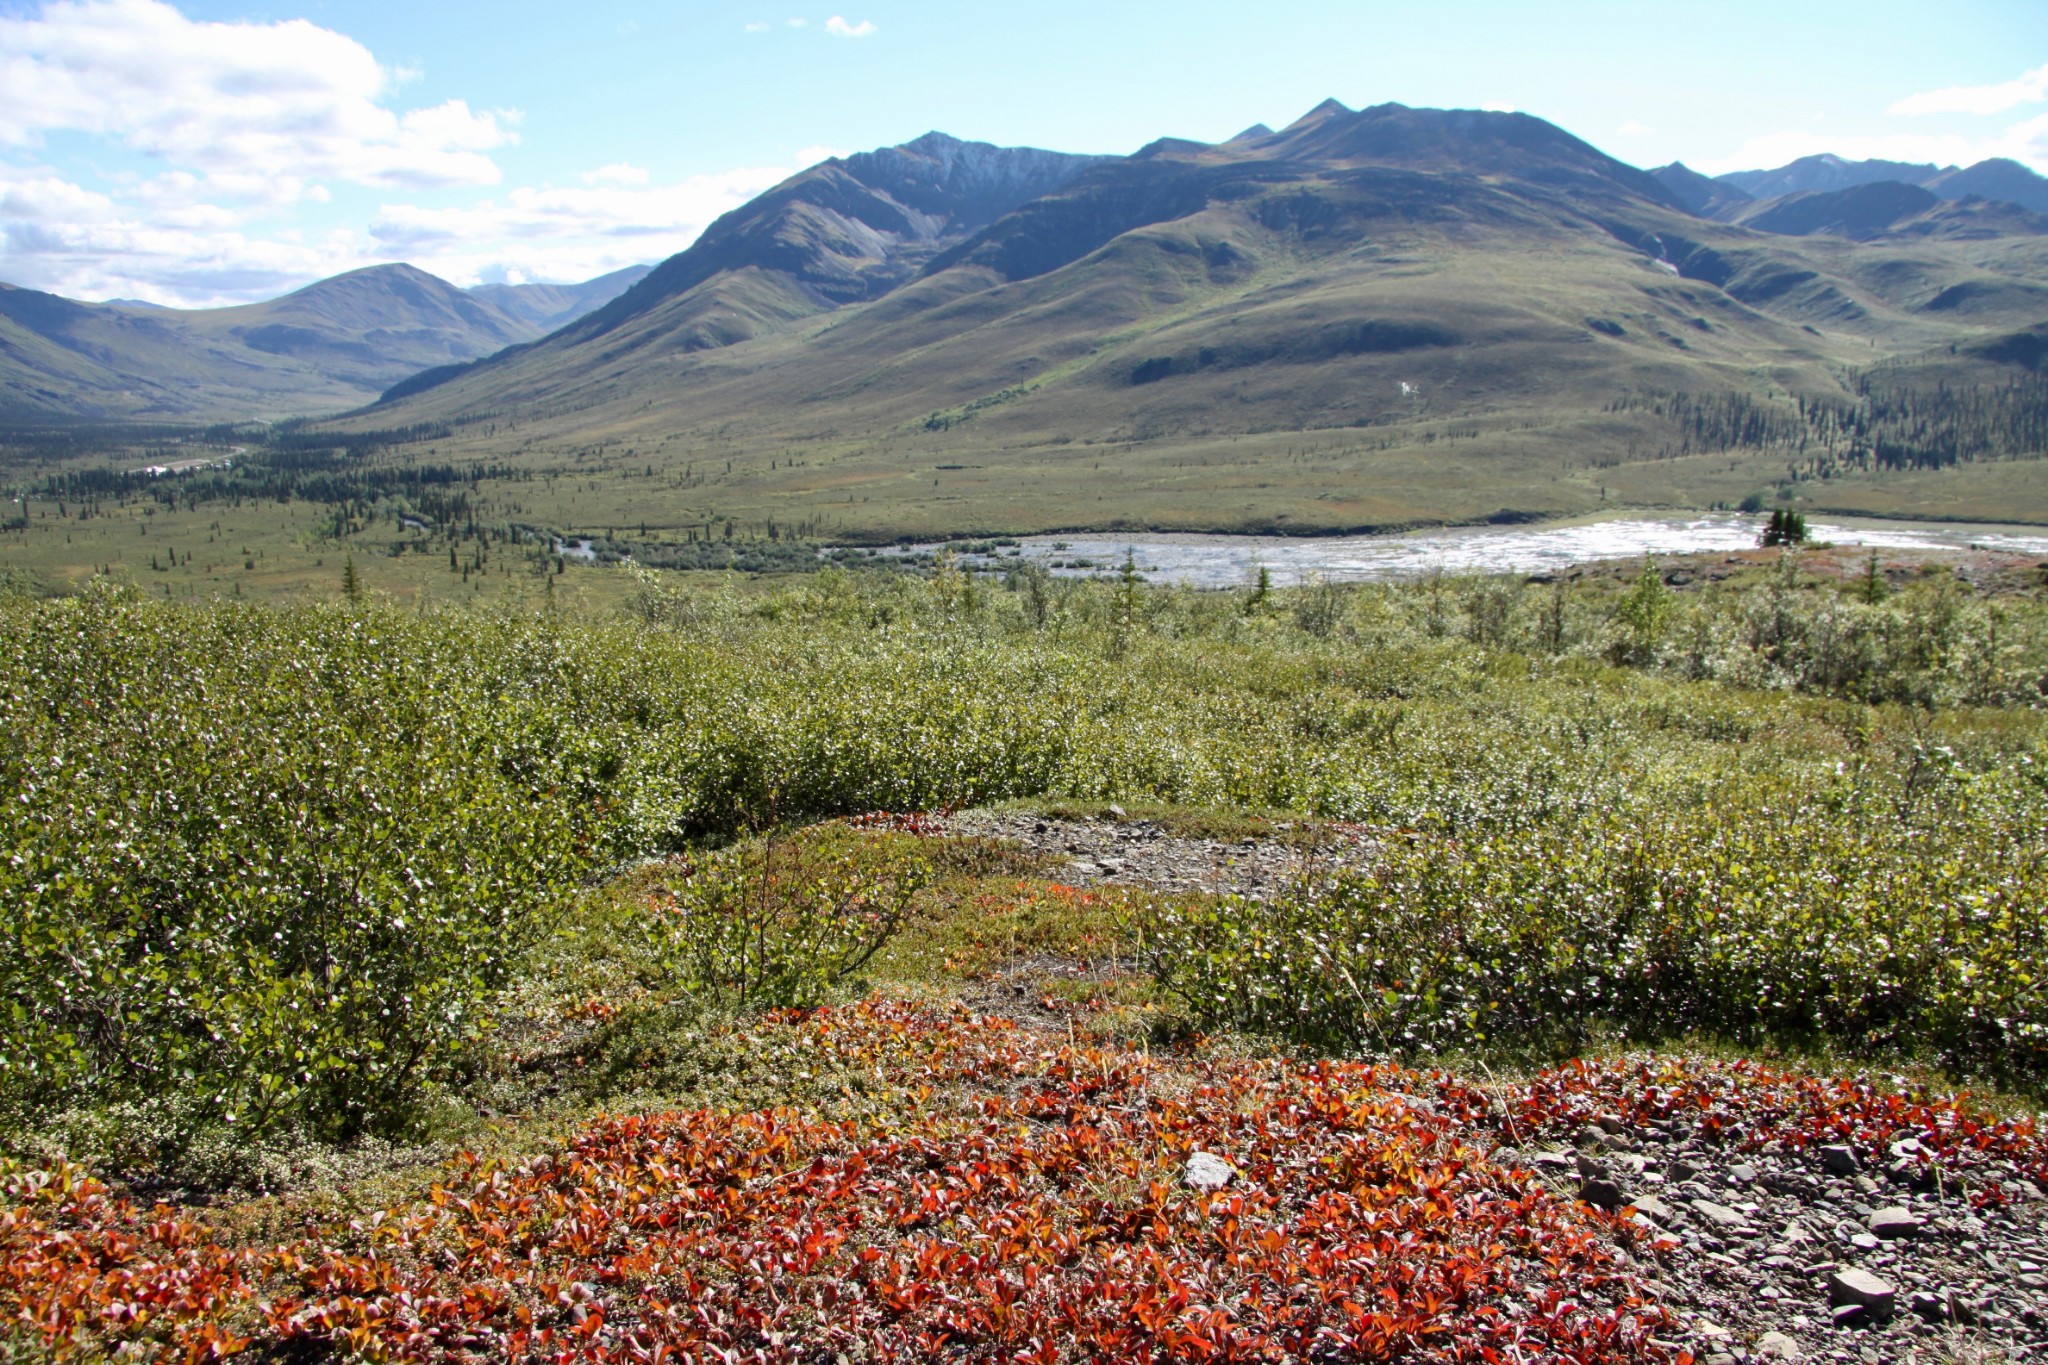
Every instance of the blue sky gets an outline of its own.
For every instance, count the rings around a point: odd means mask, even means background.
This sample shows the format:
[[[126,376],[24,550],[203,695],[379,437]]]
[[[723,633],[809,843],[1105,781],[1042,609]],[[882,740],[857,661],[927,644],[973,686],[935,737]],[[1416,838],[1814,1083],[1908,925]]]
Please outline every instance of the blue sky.
[[[2048,173],[2048,5],[2038,0],[1951,0],[1943,5],[1802,0],[1649,5],[1267,0],[1261,5],[1055,0],[1032,4],[872,0],[797,3],[501,0],[493,5],[122,0],[0,0],[0,279],[84,298],[137,297],[190,306],[261,298],[352,266],[404,258],[464,285],[491,279],[579,279],[681,250],[716,215],[821,156],[904,141],[934,127],[967,138],[1089,152],[1127,152],[1162,134],[1218,141],[1257,121],[1279,126],[1321,101],[1526,109],[1644,167],[1678,158],[1709,172],[1773,165],[1813,151],[1945,162],[2013,155]]]

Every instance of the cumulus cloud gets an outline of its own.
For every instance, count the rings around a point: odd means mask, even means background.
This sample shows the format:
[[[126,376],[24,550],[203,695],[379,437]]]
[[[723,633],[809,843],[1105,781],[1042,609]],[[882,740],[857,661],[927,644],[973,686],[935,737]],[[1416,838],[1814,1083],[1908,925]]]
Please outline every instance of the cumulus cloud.
[[[1889,112],[1900,115],[1958,114],[1988,116],[2006,112],[2024,105],[2048,100],[2048,65],[2044,65],[2014,80],[1985,86],[1955,86],[1912,95],[1892,105]]]
[[[581,177],[584,183],[592,185],[605,184],[630,186],[648,184],[650,173],[644,168],[627,163],[613,163],[585,173]]]
[[[128,203],[76,185],[48,168],[0,165],[0,279],[77,298],[129,297],[190,308],[267,298],[326,276],[366,265],[403,259],[459,285],[505,280],[580,281],[632,264],[656,262],[688,246],[712,220],[801,169],[836,153],[814,147],[798,154],[790,165],[750,167],[655,185],[642,169],[620,163],[586,174],[582,187],[524,187],[459,207],[388,201],[365,227],[312,234],[255,230],[241,213],[201,204],[166,212],[151,204]],[[181,204],[182,186],[158,185],[162,202]]]
[[[209,180],[217,192],[272,197],[276,182],[333,179],[377,187],[418,189],[496,184],[501,174],[489,152],[517,141],[515,113],[473,110],[461,99],[401,112],[386,103],[401,79],[355,40],[302,19],[269,23],[193,21],[162,0],[57,0],[32,18],[0,18],[0,146],[37,147],[52,133],[97,134]]]
[[[851,23],[841,16],[835,15],[827,20],[825,27],[827,32],[838,37],[855,39],[869,37],[878,30],[874,22],[863,20],[857,24]]]

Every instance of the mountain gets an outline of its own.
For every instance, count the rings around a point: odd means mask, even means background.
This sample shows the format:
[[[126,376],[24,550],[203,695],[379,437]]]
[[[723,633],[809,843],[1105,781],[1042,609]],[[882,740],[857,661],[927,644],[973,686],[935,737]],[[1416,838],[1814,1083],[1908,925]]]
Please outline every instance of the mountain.
[[[1657,393],[1706,404],[1857,401],[1851,375],[1884,358],[1939,357],[1949,379],[1973,384],[2029,359],[2048,276],[2048,240],[2023,210],[1901,186],[1754,204],[1734,185],[1703,190],[1758,227],[1699,217],[1700,176],[1644,173],[1529,115],[1326,103],[1279,131],[1256,127],[1216,146],[1166,137],[1123,157],[1076,158],[963,144],[938,136],[813,167],[737,210],[607,306],[535,343],[406,380],[374,408],[328,426],[337,437],[431,427],[437,449],[577,473],[578,491],[530,508],[560,525],[709,527],[720,518],[825,526],[848,535],[1144,524],[1196,529],[1385,526],[1433,516],[1595,510],[1616,461],[1643,487],[1667,486],[1673,467],[1653,460],[1696,439]],[[1700,473],[1739,498],[1765,473]]]
[[[1703,217],[1722,217],[1754,201],[1754,196],[1727,181],[1710,178],[1692,170],[1679,161],[1650,171],[1687,209]]]
[[[1945,199],[1958,200],[1972,196],[2015,204],[2039,214],[2048,214],[2048,180],[2019,162],[1995,157],[1961,169],[1949,169],[1922,183]]]
[[[1776,169],[1730,172],[1717,178],[1756,199],[1768,199],[1796,193],[1836,191],[1884,181],[1921,186],[1941,172],[1935,165],[1873,160],[1851,161],[1827,153],[1800,158]]]
[[[574,285],[536,283],[510,284],[496,283],[473,286],[467,292],[543,333],[554,330],[608,303],[650,273],[652,266],[635,265]]]
[[[614,446],[641,484],[586,490],[608,524],[709,525],[712,514],[821,519],[850,533],[1101,525],[1123,516],[1178,526],[1382,525],[1459,509],[1588,510],[1598,489],[1568,472],[1630,452],[1682,446],[1668,413],[1629,395],[1678,392],[1735,403],[1794,392],[1850,400],[1845,375],[1886,356],[1941,355],[1959,376],[2039,319],[2048,244],[2020,209],[1943,201],[1923,188],[1760,206],[1774,231],[1703,219],[1689,210],[1685,177],[1653,177],[1530,115],[1330,103],[1277,131],[1253,129],[1217,146],[1164,138],[1121,158],[1074,159],[927,139],[812,168],[734,212],[609,305],[535,343],[408,380],[335,433],[433,427],[438,449],[526,460],[549,471]],[[964,197],[965,168],[1002,193]]]
[[[244,418],[299,415],[359,406],[410,373],[486,355],[544,334],[553,318],[574,318],[632,282],[612,276],[580,286],[529,286],[501,301],[486,291],[466,291],[408,265],[392,264],[351,271],[262,303],[206,310],[178,310],[126,301],[90,304],[0,284],[0,418]]]
[[[1841,191],[1883,181],[1927,188],[1944,200],[1958,201],[1972,196],[2016,204],[2037,213],[2048,214],[2048,179],[2010,159],[1994,158],[1963,168],[1875,160],[1853,161],[1829,155],[1808,156],[1773,170],[1735,172],[1718,177],[1719,181],[1759,200],[1800,193]],[[1707,216],[1722,216],[1718,211],[1709,209]]]
[[[2048,218],[2010,204],[1973,197],[1950,204],[1929,190],[1894,182],[1875,182],[1840,191],[1798,193],[1750,203],[1728,216],[1730,221],[1765,232],[1795,236],[1827,234],[1865,241],[1886,237],[1997,238],[2048,234]]]

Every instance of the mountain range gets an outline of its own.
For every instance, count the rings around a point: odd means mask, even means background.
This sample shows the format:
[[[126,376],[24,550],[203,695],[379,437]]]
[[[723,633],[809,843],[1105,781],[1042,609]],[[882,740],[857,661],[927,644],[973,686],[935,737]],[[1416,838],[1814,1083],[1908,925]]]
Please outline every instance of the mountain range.
[[[1332,99],[1278,131],[1259,125],[1217,145],[1166,137],[1123,157],[1082,156],[961,141],[942,134],[813,166],[718,220],[692,246],[639,277],[556,294],[461,291],[401,267],[380,267],[245,309],[185,315],[0,294],[0,373],[17,393],[21,359],[98,369],[95,388],[47,383],[50,410],[230,409],[266,383],[277,410],[366,405],[309,430],[361,450],[427,430],[437,456],[511,462],[537,476],[575,469],[579,501],[549,509],[507,489],[507,505],[557,524],[700,526],[753,514],[862,534],[985,526],[1354,527],[1454,516],[1591,510],[1629,466],[1808,421],[1819,405],[1864,403],[1877,371],[1955,392],[2025,374],[2048,356],[2048,215],[1972,191],[1996,183],[2025,200],[2038,176],[1998,162],[1956,171],[1811,159],[1777,171],[1708,179],[1676,165],[1645,172],[1532,115],[1382,105],[1355,111]],[[1766,462],[1700,479],[1702,499],[1765,475]],[[1668,493],[1679,467],[1665,464],[1639,479]],[[131,344],[129,368],[87,323]],[[204,370],[226,352],[242,365],[228,380]],[[166,385],[156,364],[188,366]]]
[[[2048,219],[2019,206],[1888,181],[1758,199],[1729,181],[1630,167],[1531,115],[1382,106],[1356,111],[1330,100],[1278,132],[1256,127],[1221,145],[1164,139],[1122,158],[1085,158],[959,142],[941,135],[807,170],[727,217],[616,300],[537,342],[409,378],[342,430],[517,418],[531,446],[593,438],[686,445],[711,438],[749,450],[813,448],[855,465],[901,447],[938,446],[1028,466],[1073,441],[1212,443],[1278,430],[1391,427],[1462,418],[1530,453],[1651,429],[1605,412],[1620,394],[1648,391],[1842,394],[1845,368],[1896,355],[1941,354],[1967,366],[2048,319]],[[1697,181],[1720,189],[1707,207]]]
[[[182,310],[129,300],[94,305],[0,283],[0,419],[39,420],[55,417],[162,419],[288,417],[359,406],[407,375],[437,365],[476,358],[542,335],[608,302],[647,274],[648,267],[634,267],[577,285],[495,284],[464,290],[408,265],[392,264],[351,271],[266,302],[218,309]]]

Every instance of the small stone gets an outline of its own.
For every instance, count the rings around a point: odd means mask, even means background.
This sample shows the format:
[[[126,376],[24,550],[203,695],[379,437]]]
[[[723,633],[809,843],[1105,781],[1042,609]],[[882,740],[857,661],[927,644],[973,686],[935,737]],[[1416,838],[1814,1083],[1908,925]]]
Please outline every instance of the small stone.
[[[1628,1131],[1629,1125],[1620,1116],[1611,1114],[1604,1114],[1596,1117],[1595,1124],[1604,1132],[1610,1135],[1617,1135],[1624,1134]]]
[[[1570,1169],[1574,1164],[1573,1158],[1565,1153],[1553,1151],[1538,1152],[1530,1158],[1531,1165],[1552,1169]]]
[[[1619,1183],[1610,1178],[1596,1176],[1582,1181],[1579,1196],[1585,1202],[1609,1211],[1621,1208],[1630,1202],[1629,1196]]]
[[[1869,1230],[1881,1239],[1890,1240],[1915,1237],[1923,1228],[1922,1220],[1909,1209],[1895,1206],[1876,1210],[1866,1219]]]
[[[1823,1167],[1829,1172],[1844,1175],[1852,1175],[1861,1169],[1861,1164],[1853,1147],[1845,1144],[1835,1144],[1821,1147],[1820,1154]]]
[[[1211,1153],[1198,1151],[1191,1154],[1184,1169],[1183,1180],[1186,1185],[1197,1190],[1218,1190],[1228,1187],[1239,1173],[1227,1159]]]
[[[1636,1211],[1660,1225],[1670,1226],[1677,1216],[1675,1210],[1659,1198],[1651,1195],[1638,1196],[1633,1202]]]
[[[1861,1304],[1846,1304],[1834,1308],[1831,1315],[1834,1325],[1839,1328],[1849,1328],[1863,1326],[1874,1320],[1870,1310]]]
[[[1127,818],[1127,812],[1120,804],[1110,804],[1107,809],[1107,813],[1116,820],[1121,821]]]
[[[1802,1360],[1802,1353],[1796,1342],[1785,1334],[1773,1331],[1764,1333],[1756,1342],[1755,1351],[1760,1356],[1786,1362],[1790,1364]]]
[[[1880,1318],[1889,1317],[1896,1303],[1896,1291],[1891,1285],[1866,1271],[1852,1267],[1837,1270],[1827,1276],[1826,1281],[1831,1303],[1836,1306],[1853,1305],[1864,1307]]]
[[[1882,1244],[1877,1236],[1867,1231],[1857,1231],[1852,1233],[1847,1237],[1847,1241],[1858,1250],[1867,1252],[1875,1250]]]
[[[1736,1210],[1709,1200],[1696,1198],[1690,1201],[1690,1206],[1709,1222],[1719,1229],[1731,1229],[1743,1226],[1746,1221],[1743,1215]]]
[[[1681,1157],[1674,1157],[1667,1162],[1664,1172],[1668,1180],[1674,1183],[1683,1183],[1700,1173],[1700,1168]]]
[[[1907,1301],[1909,1309],[1924,1321],[1935,1324],[1949,1323],[1968,1324],[1975,1320],[1975,1315],[1968,1305],[1954,1298],[1951,1293],[1917,1290],[1910,1294]]]
[[[1744,1185],[1755,1183],[1759,1177],[1758,1173],[1755,1167],[1747,1163],[1737,1163],[1729,1168],[1727,1174],[1728,1181],[1733,1184]]]

